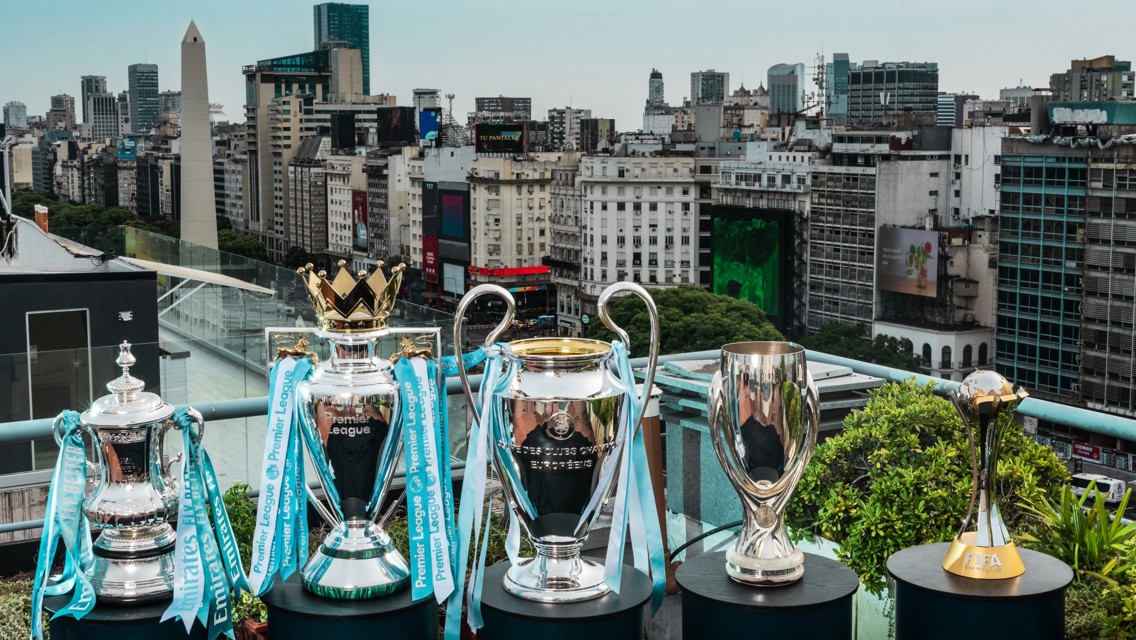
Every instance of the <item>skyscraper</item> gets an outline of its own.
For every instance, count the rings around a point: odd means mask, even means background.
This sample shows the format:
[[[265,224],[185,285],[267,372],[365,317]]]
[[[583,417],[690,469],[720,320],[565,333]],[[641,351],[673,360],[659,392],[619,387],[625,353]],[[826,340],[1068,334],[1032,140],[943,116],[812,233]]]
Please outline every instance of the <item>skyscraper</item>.
[[[778,64],[771,67],[768,71],[768,89],[770,93],[770,113],[783,113],[792,114],[803,110],[803,95],[805,76],[805,69],[802,63],[795,64]]]
[[[47,114],[48,128],[69,130],[74,128],[75,124],[75,104],[74,97],[67,94],[51,96],[50,101],[50,109]]]
[[[26,106],[24,103],[16,101],[7,102],[3,107],[3,123],[10,129],[23,129],[27,127],[27,117]]]
[[[314,6],[314,43],[317,50],[324,48],[329,43],[345,44],[350,47],[359,49],[361,53],[363,76],[363,90],[365,95],[370,95],[370,71],[369,44],[370,40],[369,21],[369,6],[343,3],[323,3]]]
[[[938,110],[938,63],[884,62],[869,60],[849,70],[849,122],[862,124],[881,123],[893,120],[897,114],[907,111],[936,115]]]
[[[86,75],[81,77],[81,93],[80,97],[81,101],[82,117],[82,123],[91,123],[91,115],[88,110],[88,97],[93,93],[103,93],[107,92],[106,76]]]
[[[128,78],[130,101],[130,109],[131,131],[136,134],[147,134],[159,122],[159,112],[158,69],[157,64],[148,64],[141,63],[128,66]]]
[[[691,73],[691,94],[690,99],[692,105],[705,104],[721,104],[729,92],[729,72],[720,72],[710,69],[710,70]]]
[[[88,94],[84,110],[87,120],[91,127],[91,140],[100,141],[109,138],[117,138],[119,135],[117,99],[114,94],[106,92],[93,92]]]
[[[835,122],[845,122],[848,114],[848,74],[850,66],[849,56],[845,53],[835,53],[832,61],[826,65],[826,82],[824,99],[826,107],[826,115]]]

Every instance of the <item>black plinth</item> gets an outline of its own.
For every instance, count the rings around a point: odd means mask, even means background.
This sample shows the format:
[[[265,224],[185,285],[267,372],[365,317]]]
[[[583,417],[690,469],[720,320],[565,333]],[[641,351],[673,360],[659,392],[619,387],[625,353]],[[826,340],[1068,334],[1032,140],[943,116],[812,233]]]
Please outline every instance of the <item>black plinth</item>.
[[[188,634],[183,623],[173,619],[160,623],[160,619],[170,603],[170,599],[156,602],[130,605],[116,605],[97,603],[94,609],[80,620],[70,616],[61,616],[50,621],[49,629],[52,640],[197,640],[206,638],[205,628],[197,621]],[[45,597],[44,608],[52,614],[70,603],[71,595]]]
[[[941,565],[951,543],[936,543],[908,548],[891,556],[886,566],[896,583],[896,640],[956,640],[974,630],[982,629],[982,635],[1007,640],[1062,640],[1064,636],[1064,591],[1074,577],[1071,569],[1062,562],[1047,555],[1022,548],[1018,549],[1026,573],[1016,578],[992,580],[964,578],[945,571]]]
[[[726,573],[725,552],[702,554],[689,559],[676,570],[675,578],[683,591],[682,614],[682,630],[684,639],[737,637],[746,630],[760,629],[763,636],[774,638],[807,638],[811,640],[847,640],[852,638],[852,599],[859,585],[856,574],[837,561],[811,554],[805,554],[805,570],[802,579],[789,585],[770,587],[751,586],[735,582]]]
[[[304,590],[299,575],[295,574],[282,584],[277,584],[262,598],[268,609],[268,633],[271,640],[309,640],[313,638],[397,638],[401,640],[435,640],[437,636],[437,606],[432,596],[416,602],[411,602],[411,590],[407,588],[385,597],[362,600],[339,600],[315,596]]]
[[[503,586],[503,578],[510,565],[507,560],[486,569],[482,600],[483,627],[478,632],[478,640],[640,640],[644,637],[645,623],[653,586],[650,578],[627,565],[623,567],[620,594],[610,593],[592,600],[572,603],[548,604],[521,599],[506,592]]]

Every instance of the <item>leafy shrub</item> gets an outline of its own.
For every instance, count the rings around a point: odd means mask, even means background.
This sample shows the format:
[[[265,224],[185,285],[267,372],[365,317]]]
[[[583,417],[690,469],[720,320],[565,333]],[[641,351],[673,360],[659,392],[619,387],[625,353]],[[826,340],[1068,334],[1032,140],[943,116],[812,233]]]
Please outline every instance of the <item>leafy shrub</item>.
[[[29,573],[0,581],[0,640],[27,640],[31,633],[30,621],[32,580]],[[44,619],[44,637],[48,637],[47,620],[49,616],[45,614]]]
[[[886,586],[886,560],[895,552],[914,545],[951,540],[957,533],[968,508],[972,479],[969,444],[961,418],[950,402],[933,394],[933,384],[921,386],[911,380],[874,389],[866,406],[845,419],[843,432],[819,445],[798,487],[786,519],[800,536],[820,535],[839,543],[838,558],[858,573],[865,589],[878,596]],[[1052,451],[1032,441],[1004,411],[999,419],[1008,421],[997,471],[996,489],[1001,512],[1011,532],[1016,530],[1024,516],[1019,502],[1048,494],[1066,480],[1068,474]]]

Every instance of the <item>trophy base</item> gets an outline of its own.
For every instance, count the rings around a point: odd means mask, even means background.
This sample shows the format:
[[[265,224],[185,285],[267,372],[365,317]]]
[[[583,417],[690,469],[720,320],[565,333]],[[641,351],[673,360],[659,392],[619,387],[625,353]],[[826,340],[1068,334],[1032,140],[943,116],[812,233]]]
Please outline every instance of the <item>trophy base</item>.
[[[1015,545],[1012,541],[1006,545],[991,547],[976,546],[977,532],[968,532],[962,534],[952,541],[942,565],[945,570],[953,574],[972,579],[1006,579],[1018,577],[1023,574],[1025,569]]]
[[[401,590],[409,585],[409,568],[407,562],[382,530],[369,523],[356,525],[352,523],[334,528],[311,558],[302,572],[303,587],[312,594],[330,599],[355,600],[382,597]]]
[[[791,584],[801,579],[804,574],[804,554],[798,549],[794,548],[792,554],[785,558],[763,559],[750,557],[739,554],[732,548],[726,552],[726,568],[728,576],[733,580],[740,583],[756,586],[779,586]]]
[[[94,561],[89,578],[98,601],[114,605],[132,605],[169,599],[173,596],[175,534],[168,523],[153,527],[146,527],[139,530],[125,529],[105,529],[93,546]]]
[[[565,558],[557,558],[539,554],[534,558],[524,559],[507,571],[502,582],[505,591],[516,597],[537,602],[554,603],[579,602],[599,598],[611,590],[604,582],[604,566],[576,555]]]

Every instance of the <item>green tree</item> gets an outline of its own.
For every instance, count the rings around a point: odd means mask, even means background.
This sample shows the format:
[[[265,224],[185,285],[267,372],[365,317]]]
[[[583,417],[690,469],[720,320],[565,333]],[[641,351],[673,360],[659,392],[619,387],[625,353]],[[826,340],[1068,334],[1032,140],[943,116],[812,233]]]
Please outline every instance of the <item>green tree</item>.
[[[856,572],[867,590],[878,595],[886,585],[886,560],[894,552],[916,545],[950,540],[957,533],[968,508],[972,479],[970,451],[965,429],[955,408],[947,400],[934,396],[932,384],[921,386],[912,381],[891,383],[872,391],[866,407],[845,417],[843,432],[819,445],[799,484],[787,516],[787,523],[801,536],[819,535],[839,543],[838,558]],[[1011,533],[1026,530],[1028,517],[1019,505],[1043,495],[1053,495],[1067,479],[1067,472],[1052,450],[1036,443],[1017,426],[1008,412],[998,418],[1007,422],[997,472],[996,490],[999,507]]]
[[[310,263],[314,262],[314,257],[301,246],[290,246],[284,257],[284,267],[291,269],[296,269],[304,266]]]
[[[811,350],[908,371],[918,372],[924,365],[921,356],[915,354],[911,340],[897,338],[881,334],[870,340],[865,339],[867,333],[864,324],[850,325],[833,322],[822,326],[818,333],[807,336],[800,341],[802,345]]]
[[[767,340],[778,341],[785,339],[766,318],[763,312],[752,303],[721,295],[717,295],[691,285],[676,288],[648,290],[656,305],[660,320],[660,354],[668,354],[717,349],[730,342]],[[609,312],[613,321],[629,334],[631,356],[647,356],[650,330],[649,316],[645,306],[636,296],[625,294],[611,305]],[[587,331],[587,337],[611,341],[617,337],[597,317],[590,320]]]
[[[268,261],[268,254],[265,245],[253,235],[237,233],[230,230],[219,230],[218,235],[218,250],[239,255],[255,260]]]

